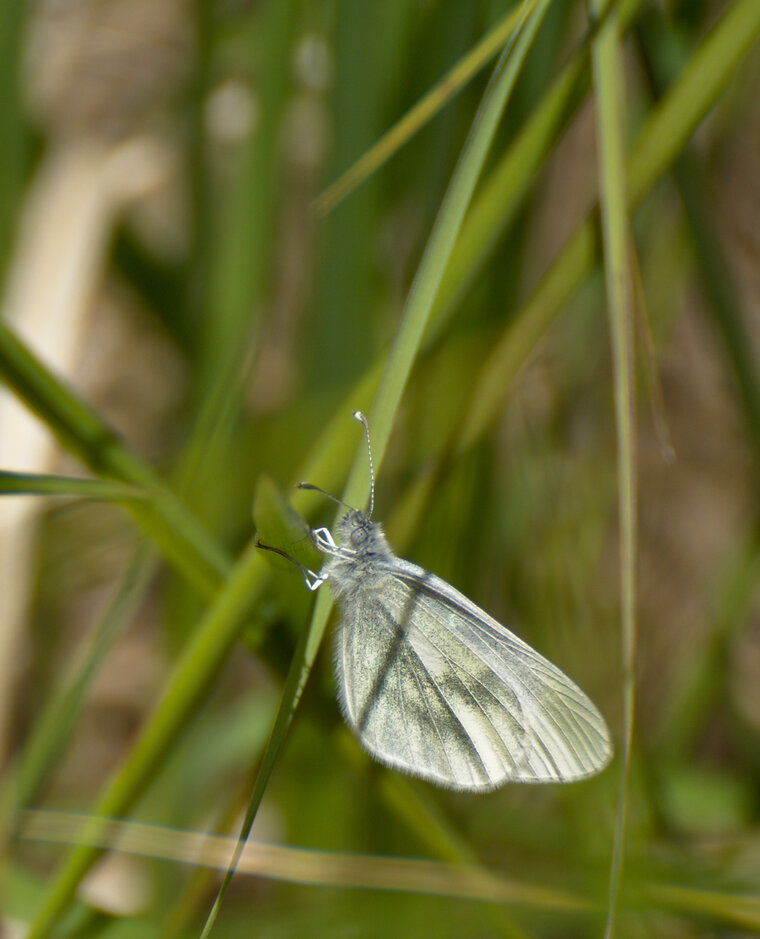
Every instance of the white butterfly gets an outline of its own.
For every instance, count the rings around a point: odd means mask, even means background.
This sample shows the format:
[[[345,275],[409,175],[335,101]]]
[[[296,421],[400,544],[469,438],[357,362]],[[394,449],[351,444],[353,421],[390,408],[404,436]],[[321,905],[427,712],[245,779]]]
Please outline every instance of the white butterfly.
[[[337,525],[338,543],[326,528],[312,530],[313,543],[328,557],[319,574],[303,570],[307,586],[314,591],[327,580],[340,610],[335,661],[340,702],[345,719],[367,751],[380,762],[449,789],[487,791],[507,782],[567,782],[596,774],[608,764],[612,753],[609,731],[600,712],[580,688],[559,669],[442,579],[393,554],[379,525],[372,522],[373,483],[368,514],[351,508]],[[370,446],[366,420],[358,411],[354,416],[364,424]]]

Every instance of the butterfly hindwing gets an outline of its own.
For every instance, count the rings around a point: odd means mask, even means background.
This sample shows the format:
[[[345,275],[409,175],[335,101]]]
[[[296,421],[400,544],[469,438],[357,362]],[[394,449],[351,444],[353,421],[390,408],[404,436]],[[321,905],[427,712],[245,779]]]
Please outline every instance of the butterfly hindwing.
[[[596,773],[609,760],[611,748],[604,720],[586,695],[559,669],[440,578],[411,563],[394,557],[392,566],[378,571],[340,601],[342,607],[336,661],[344,714],[366,749],[380,761],[444,786],[468,790],[487,790],[510,780],[526,782],[567,781]]]

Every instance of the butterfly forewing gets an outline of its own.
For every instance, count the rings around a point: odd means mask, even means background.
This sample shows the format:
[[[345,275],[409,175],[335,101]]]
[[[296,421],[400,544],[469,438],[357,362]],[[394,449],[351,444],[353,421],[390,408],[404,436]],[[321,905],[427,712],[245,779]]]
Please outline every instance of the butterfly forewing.
[[[557,668],[444,581],[409,562],[393,557],[390,565],[379,568],[339,599],[342,607],[336,661],[344,714],[366,749],[380,761],[447,787],[485,791],[511,779],[524,782],[567,781],[596,773],[610,758],[611,748],[605,721],[585,694]]]
[[[479,711],[492,709],[486,693],[467,673],[467,663],[456,673],[440,651],[421,634],[412,643],[404,630],[415,610],[404,610],[404,596],[411,593],[391,578],[383,578],[383,589],[377,592],[374,585],[353,593],[343,607],[336,662],[345,716],[365,747],[381,761],[444,785],[471,789],[490,788],[495,773],[500,773],[503,746],[495,730],[489,745],[477,735],[474,721]],[[515,700],[496,704],[503,737],[512,741],[512,752],[519,752],[520,723],[509,717],[508,705],[516,706]],[[470,707],[461,706],[462,697]]]

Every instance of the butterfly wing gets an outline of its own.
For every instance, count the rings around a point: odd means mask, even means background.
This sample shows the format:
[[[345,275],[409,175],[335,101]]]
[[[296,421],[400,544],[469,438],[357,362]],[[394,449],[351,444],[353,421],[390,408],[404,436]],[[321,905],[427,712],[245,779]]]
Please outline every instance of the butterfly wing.
[[[409,562],[394,558],[392,567],[376,573],[341,599],[342,613],[335,660],[343,714],[365,748],[381,762],[448,788],[474,791],[491,789],[509,780],[525,782],[572,781],[598,772],[611,758],[611,744],[605,721],[589,699],[568,676],[444,581]]]

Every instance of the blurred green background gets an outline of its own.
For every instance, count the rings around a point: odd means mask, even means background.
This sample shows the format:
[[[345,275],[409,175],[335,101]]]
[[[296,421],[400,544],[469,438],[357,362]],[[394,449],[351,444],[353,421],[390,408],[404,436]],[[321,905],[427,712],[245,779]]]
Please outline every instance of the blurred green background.
[[[0,755],[3,759],[3,902],[8,930],[50,912],[55,936],[198,936],[218,883],[208,845],[196,855],[181,831],[237,833],[295,649],[314,603],[294,567],[252,548],[253,533],[318,566],[291,500],[311,525],[332,523],[334,506],[292,486],[303,477],[339,495],[363,439],[350,411],[369,407],[408,293],[495,60],[515,24],[518,5],[502,0],[161,0],[47,0],[32,5],[6,0],[0,12],[0,253],[4,318],[0,328],[0,470],[29,474],[3,478],[0,508]],[[760,932],[760,675],[757,328],[760,299],[760,17],[757,0],[630,0],[615,5],[622,25],[636,295],[639,629],[636,727],[617,936],[742,936]],[[554,0],[529,52],[449,263],[378,474],[376,511],[395,550],[447,579],[569,673],[602,709],[620,751],[622,702],[615,419],[609,332],[597,229],[595,112],[586,3]],[[276,764],[252,833],[254,841],[302,850],[263,853],[232,883],[215,928],[219,937],[601,936],[621,789],[620,759],[597,778],[567,786],[509,786],[486,796],[452,794],[387,772],[363,755],[338,714],[327,636]],[[94,809],[160,827],[166,839],[126,827],[135,841],[96,864],[64,845],[88,842],[78,825]],[[390,131],[383,160],[338,191],[326,189]],[[93,477],[84,492],[62,477]]]

